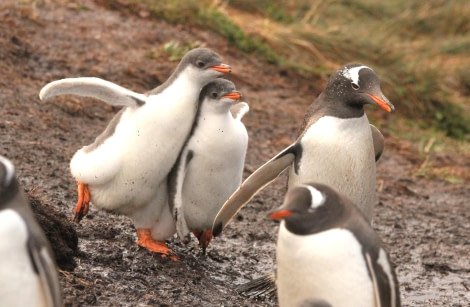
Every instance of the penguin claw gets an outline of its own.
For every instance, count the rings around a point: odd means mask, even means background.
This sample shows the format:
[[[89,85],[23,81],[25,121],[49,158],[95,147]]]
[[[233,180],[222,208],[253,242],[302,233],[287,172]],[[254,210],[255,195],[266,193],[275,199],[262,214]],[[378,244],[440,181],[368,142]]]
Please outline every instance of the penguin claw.
[[[163,258],[167,257],[174,261],[179,261],[179,257],[168,247],[164,241],[155,241],[151,236],[150,229],[137,229],[137,233],[138,239],[136,243],[138,245],[145,248],[150,251],[159,254]]]
[[[77,181],[78,189],[78,198],[77,203],[75,207],[75,214],[73,220],[74,222],[79,223],[83,218],[83,217],[87,215],[89,208],[90,198],[90,194],[89,190],[88,185],[82,183]]]

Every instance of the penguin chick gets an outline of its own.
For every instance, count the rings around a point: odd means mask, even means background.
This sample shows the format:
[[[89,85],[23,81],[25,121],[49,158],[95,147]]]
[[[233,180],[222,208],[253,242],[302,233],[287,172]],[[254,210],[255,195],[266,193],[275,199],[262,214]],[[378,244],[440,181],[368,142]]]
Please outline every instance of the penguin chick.
[[[299,137],[295,142],[252,173],[232,195],[223,206],[217,215],[213,225],[213,236],[220,234],[227,224],[240,209],[251,200],[256,193],[278,177],[284,169],[290,167],[288,183],[289,188],[299,184],[313,181],[326,184],[349,196],[359,207],[369,221],[371,220],[376,197],[375,187],[376,183],[376,169],[375,162],[380,156],[383,149],[383,137],[377,129],[369,124],[368,118],[364,111],[364,104],[374,104],[389,112],[393,111],[394,107],[383,94],[380,87],[380,82],[375,72],[370,68],[361,64],[349,64],[336,71],[330,78],[325,89],[310,106],[305,116]]]
[[[74,220],[78,222],[87,214],[90,202],[100,209],[128,216],[132,219],[137,231],[137,244],[163,256],[170,256],[173,260],[178,259],[164,241],[175,233],[175,226],[168,205],[167,177],[179,154],[192,126],[197,110],[197,99],[201,89],[204,85],[222,75],[231,71],[230,66],[222,63],[218,55],[209,49],[197,48],[188,52],[182,59],[169,79],[157,88],[145,94],[135,93],[110,82],[95,78],[75,78],[60,80],[48,84],[40,91],[40,99],[46,99],[53,96],[69,94],[94,97],[112,105],[124,106],[122,110],[113,118],[103,133],[98,136],[93,144],[84,147],[76,152],[70,163],[71,172],[78,184],[78,197]]]
[[[173,210],[178,235],[184,242],[188,241],[189,231],[192,231],[199,241],[199,245],[205,250],[212,238],[212,223],[219,209],[228,198],[239,186],[242,180],[243,170],[248,141],[248,135],[245,127],[241,120],[249,109],[248,104],[242,102],[235,104],[241,96],[231,81],[224,79],[216,79],[205,86],[202,90],[199,97],[200,107],[190,135],[170,176],[170,206]]]
[[[63,306],[60,287],[54,257],[48,241],[39,225],[36,221],[27,199],[20,187],[16,177],[15,169],[11,162],[0,155],[0,290],[0,306],[39,306],[50,307]]]
[[[277,244],[277,292],[280,306],[298,306],[303,302],[310,300],[323,300],[336,307],[356,306],[365,307],[393,307],[400,306],[400,297],[397,279],[393,267],[379,238],[364,216],[351,201],[326,185],[312,183],[299,185],[288,190],[283,205],[269,215],[271,219],[282,219]]]

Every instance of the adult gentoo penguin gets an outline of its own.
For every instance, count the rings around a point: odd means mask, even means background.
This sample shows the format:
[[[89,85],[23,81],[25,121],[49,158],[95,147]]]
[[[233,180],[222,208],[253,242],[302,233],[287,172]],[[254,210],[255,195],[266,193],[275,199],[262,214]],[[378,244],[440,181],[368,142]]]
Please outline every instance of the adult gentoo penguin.
[[[298,184],[314,181],[326,184],[349,196],[352,201],[357,204],[368,220],[371,220],[376,197],[375,189],[376,179],[375,161],[379,158],[383,149],[383,137],[377,129],[370,124],[364,110],[364,104],[374,104],[389,112],[393,111],[394,107],[383,94],[380,87],[380,82],[375,72],[369,67],[359,64],[349,64],[336,71],[330,78],[324,90],[310,106],[305,116],[299,137],[295,142],[259,168],[247,178],[223,206],[217,215],[213,225],[213,234],[217,236],[237,212],[242,207],[261,189],[270,183],[286,168],[290,167],[288,186],[292,187]]]
[[[11,162],[0,155],[0,306],[62,306],[62,300],[55,262],[49,243],[35,219],[26,197],[20,187],[16,178],[15,169]]]
[[[168,80],[155,89],[145,94],[138,94],[110,82],[95,78],[74,78],[55,81],[45,86],[40,93],[40,98],[45,99],[58,95],[70,94],[95,97],[110,104],[124,107],[111,121],[103,133],[98,136],[93,144],[84,147],[75,153],[70,164],[71,171],[78,183],[78,200],[75,210],[75,220],[78,221],[87,214],[89,202],[101,209],[131,217],[137,230],[138,239],[137,244],[163,256],[173,254],[163,241],[175,233],[175,226],[168,206],[167,177],[179,154],[192,126],[196,113],[199,93],[204,85],[222,75],[231,71],[230,66],[223,64],[217,54],[207,48],[196,48],[186,54]]]
[[[277,291],[280,306],[299,306],[306,300],[323,300],[336,307],[379,307],[393,307],[400,306],[400,297],[397,279],[392,265],[386,252],[381,245],[381,241],[364,216],[350,200],[326,185],[313,183],[307,185],[301,184],[288,190],[283,205],[269,215],[271,219],[283,219],[280,227],[277,246]]]
[[[204,251],[212,238],[212,224],[215,217],[220,208],[241,183],[248,140],[248,135],[245,127],[241,120],[250,108],[246,102],[235,103],[242,97],[232,82],[225,79],[216,79],[205,86],[200,93],[199,100],[200,106],[190,135],[170,176],[170,205],[173,209],[178,236],[187,243],[190,230],[194,233]]]

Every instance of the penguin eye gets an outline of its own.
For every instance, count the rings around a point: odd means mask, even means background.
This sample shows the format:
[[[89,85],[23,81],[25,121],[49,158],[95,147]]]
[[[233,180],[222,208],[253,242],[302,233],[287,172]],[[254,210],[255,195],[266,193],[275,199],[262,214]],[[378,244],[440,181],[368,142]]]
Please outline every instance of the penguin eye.
[[[200,60],[196,62],[196,64],[199,68],[203,68],[205,65],[206,64],[202,61]]]
[[[351,85],[354,90],[358,90],[360,87],[357,83],[353,82],[351,82]]]
[[[218,97],[218,96],[217,92],[212,92],[211,95],[212,99],[213,97],[214,99]]]

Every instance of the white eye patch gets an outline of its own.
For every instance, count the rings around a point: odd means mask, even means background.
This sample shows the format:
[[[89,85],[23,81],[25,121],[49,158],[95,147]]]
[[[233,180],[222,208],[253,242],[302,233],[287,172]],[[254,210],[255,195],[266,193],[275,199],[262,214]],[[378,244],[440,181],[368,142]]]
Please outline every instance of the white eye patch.
[[[373,70],[367,66],[363,66],[365,65],[362,66],[354,67],[347,69],[349,68],[344,68],[341,72],[344,77],[350,80],[351,80],[351,82],[355,84],[359,84],[359,74],[360,70],[364,68]]]
[[[310,191],[312,199],[312,201],[310,205],[310,209],[315,209],[324,204],[325,202],[325,197],[323,193],[311,186],[307,185],[304,186]]]

